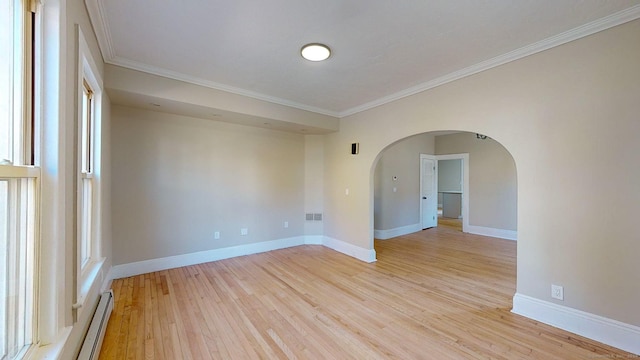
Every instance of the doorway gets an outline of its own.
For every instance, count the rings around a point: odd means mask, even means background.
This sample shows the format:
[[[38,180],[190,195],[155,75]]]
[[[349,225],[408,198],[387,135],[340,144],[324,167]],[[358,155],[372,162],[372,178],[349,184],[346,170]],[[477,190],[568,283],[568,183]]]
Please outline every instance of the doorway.
[[[424,229],[436,227],[438,223],[438,184],[437,161],[436,156],[421,154],[420,157],[420,208],[421,228]]]
[[[438,174],[438,222],[451,227],[458,228],[463,232],[468,232],[469,222],[469,154],[467,153],[458,154],[436,155]]]
[[[432,155],[420,154],[420,216],[422,229],[437,227],[439,222],[454,227],[459,227],[462,232],[467,232],[468,224],[468,211],[469,165],[469,154]],[[447,165],[459,166],[457,173],[459,179],[455,185],[450,181],[441,183],[441,175],[447,176]],[[440,164],[444,165],[443,174],[439,172]],[[443,205],[447,207],[446,212]],[[460,214],[454,216],[451,214]]]
[[[426,202],[421,191],[421,154],[428,154],[438,161],[457,159],[462,162],[463,180],[460,203],[462,218],[462,232],[511,239],[516,239],[516,192],[517,188],[515,166],[511,156],[502,145],[491,139],[479,139],[474,133],[462,132],[433,132],[410,136],[390,145],[381,152],[372,170],[374,239],[387,239],[415,232],[437,224],[422,224],[429,219],[424,212]],[[440,173],[436,161],[436,174]],[[436,186],[436,193],[443,190]],[[473,164],[469,160],[473,156]]]

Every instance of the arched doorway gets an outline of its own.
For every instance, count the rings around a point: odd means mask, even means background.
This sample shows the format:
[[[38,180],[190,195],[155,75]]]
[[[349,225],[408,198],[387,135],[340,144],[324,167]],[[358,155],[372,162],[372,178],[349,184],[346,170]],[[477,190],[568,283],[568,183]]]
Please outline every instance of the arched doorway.
[[[453,180],[444,176],[444,171],[439,174],[438,206],[443,206],[443,197],[457,198],[460,203],[458,207],[463,231],[475,234],[517,240],[517,182],[515,161],[511,155],[500,143],[485,135],[461,131],[439,131],[413,135],[390,144],[379,153],[373,165],[373,230],[374,238],[386,239],[422,230],[421,213],[420,154],[430,154],[441,160],[462,159],[458,175],[458,184],[450,184]]]

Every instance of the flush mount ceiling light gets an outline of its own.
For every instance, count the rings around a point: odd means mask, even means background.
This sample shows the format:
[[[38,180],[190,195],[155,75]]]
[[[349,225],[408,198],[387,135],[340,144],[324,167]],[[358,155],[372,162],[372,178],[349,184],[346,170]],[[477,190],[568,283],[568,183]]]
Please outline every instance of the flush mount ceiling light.
[[[302,57],[310,61],[321,61],[325,60],[330,57],[331,53],[329,47],[323,44],[316,43],[312,43],[306,45],[302,47],[301,52]]]

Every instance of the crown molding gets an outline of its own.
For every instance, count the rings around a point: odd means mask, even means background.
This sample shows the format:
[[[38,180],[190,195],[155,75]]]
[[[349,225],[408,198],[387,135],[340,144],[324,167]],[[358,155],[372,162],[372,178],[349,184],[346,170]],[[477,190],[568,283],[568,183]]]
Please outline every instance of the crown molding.
[[[640,18],[640,4],[562,33],[490,59],[432,80],[384,97],[344,111],[339,112],[339,117],[342,118],[380,106],[463,78],[549,49],[593,34]]]
[[[549,49],[640,18],[640,4],[562,33],[468,67],[395,93],[344,111],[334,111],[304,104],[210,81],[181,73],[145,64],[117,56],[115,51],[107,22],[102,0],[85,0],[89,14],[105,63],[111,64],[168,78],[252,98],[263,101],[338,118],[342,118],[380,106],[481,72]]]
[[[104,8],[101,0],[85,0],[85,2],[94,31],[105,62],[108,61],[116,56]]]
[[[110,64],[148,73],[213,89],[227,92],[267,102],[294,108],[337,118],[338,112],[311,106],[243,89],[222,84],[162,68],[157,67],[120,57],[116,53],[114,48],[112,39],[102,0],[85,0],[90,19],[92,23],[103,57],[104,62]]]
[[[106,63],[159,76],[209,88],[247,97],[275,104],[289,107],[337,118],[339,117],[339,113],[334,111],[311,106],[247,90],[222,84],[177,72],[149,65],[139,62],[116,56],[109,60],[104,59]]]

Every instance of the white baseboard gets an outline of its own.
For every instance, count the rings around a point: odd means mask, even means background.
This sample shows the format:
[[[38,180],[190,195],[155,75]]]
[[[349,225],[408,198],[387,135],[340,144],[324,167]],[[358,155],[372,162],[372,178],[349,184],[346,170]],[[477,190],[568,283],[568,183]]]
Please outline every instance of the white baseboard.
[[[374,230],[374,237],[380,240],[384,240],[416,232],[422,230],[421,224],[420,223],[414,224],[387,230]]]
[[[541,322],[603,343],[635,354],[640,355],[640,327],[628,324],[593,314],[516,293],[513,298],[513,307],[512,312]]]
[[[485,236],[500,238],[504,239],[517,241],[517,231],[485,227],[472,225],[468,225],[466,229],[468,233]]]
[[[115,265],[109,271],[105,283],[109,282],[113,279],[128,277],[158,271],[203,263],[236,257],[292,247],[306,244],[311,245],[322,245],[355,258],[369,263],[376,261],[375,250],[364,249],[348,243],[338,240],[319,235],[315,236],[302,236],[255,243],[205,251],[147,260],[125,264]]]
[[[343,241],[324,236],[323,239],[323,245],[332,249],[360,260],[369,263],[376,261],[376,254],[375,249],[365,249]]]
[[[166,257],[113,266],[111,273],[113,279],[128,277],[152,272],[192,265],[236,257],[264,252],[296,246],[305,244],[305,237],[301,236],[270,241],[235,246],[192,253]]]
[[[323,245],[324,236],[320,235],[316,235],[308,236],[310,235],[306,236],[305,237],[304,244],[309,245]]]

